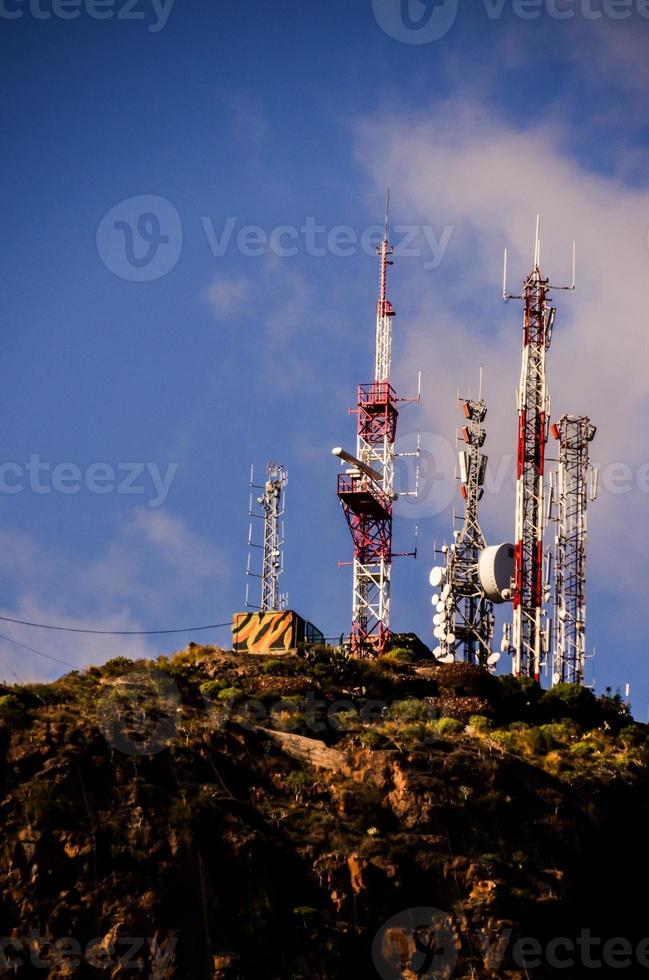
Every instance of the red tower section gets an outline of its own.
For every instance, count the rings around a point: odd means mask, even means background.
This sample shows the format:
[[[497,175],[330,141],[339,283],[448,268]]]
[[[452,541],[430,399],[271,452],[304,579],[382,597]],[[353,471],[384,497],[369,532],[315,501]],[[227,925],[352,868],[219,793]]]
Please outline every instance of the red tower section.
[[[351,653],[356,656],[379,656],[386,651],[389,640],[390,572],[392,560],[392,525],[393,493],[386,490],[392,491],[392,476],[380,484],[359,469],[338,476],[338,495],[353,538],[354,550],[354,592],[352,629],[350,639]],[[359,458],[370,466],[384,463],[386,446],[390,452],[395,443],[398,414],[396,393],[388,381],[379,381],[359,386],[357,407],[358,421],[357,433]]]

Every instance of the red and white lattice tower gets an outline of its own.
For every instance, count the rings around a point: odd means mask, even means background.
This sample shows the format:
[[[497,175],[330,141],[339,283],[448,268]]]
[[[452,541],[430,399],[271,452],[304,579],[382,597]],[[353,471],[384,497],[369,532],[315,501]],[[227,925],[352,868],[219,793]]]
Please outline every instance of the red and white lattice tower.
[[[552,434],[559,443],[559,466],[553,477],[553,497],[556,502],[556,529],[554,555],[554,643],[552,675],[553,684],[562,683],[584,684],[586,647],[585,631],[586,619],[586,563],[587,507],[589,499],[594,500],[596,496],[597,474],[590,464],[590,444],[597,431],[586,416],[565,415],[552,426]]]
[[[372,383],[359,385],[357,407],[351,411],[358,414],[356,457],[339,449],[333,452],[353,467],[339,476],[337,492],[354,542],[352,627],[350,638],[351,655],[364,657],[379,656],[388,649],[390,634],[390,596],[392,557],[392,529],[393,507],[397,496],[394,485],[395,445],[398,414],[397,402],[418,401],[418,398],[398,398],[391,382],[392,344],[392,321],[396,313],[387,297],[387,270],[393,263],[394,247],[389,243],[386,218],[385,234],[378,252],[380,259],[380,283],[376,322],[375,378]]]
[[[511,639],[514,674],[531,676],[539,679],[547,642],[543,619],[544,589],[544,567],[543,538],[545,523],[544,494],[544,471],[550,407],[546,381],[546,355],[551,343],[555,312],[549,301],[549,288],[574,289],[574,266],[572,287],[551,287],[540,271],[540,221],[538,217],[533,269],[524,282],[522,296],[509,296],[506,289],[506,262],[504,299],[521,298],[524,303],[523,356],[518,399],[517,475],[515,521],[515,563],[513,589],[513,617]]]

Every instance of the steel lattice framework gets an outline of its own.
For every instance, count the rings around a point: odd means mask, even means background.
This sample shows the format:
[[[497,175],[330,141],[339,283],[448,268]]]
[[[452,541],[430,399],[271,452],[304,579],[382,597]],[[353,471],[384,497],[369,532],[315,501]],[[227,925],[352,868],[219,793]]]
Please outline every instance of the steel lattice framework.
[[[451,657],[485,667],[492,652],[494,625],[493,603],[485,597],[478,575],[478,563],[481,552],[486,548],[486,541],[479,523],[478,506],[482,495],[488,457],[480,451],[487,437],[482,425],[488,411],[481,395],[478,401],[467,399],[459,401],[467,422],[460,432],[465,445],[459,455],[461,493],[465,503],[463,525],[454,532],[454,543],[446,552],[446,582],[449,588],[446,599],[438,604],[445,607],[438,615],[443,620],[440,641],[440,657],[447,660]]]
[[[585,662],[587,504],[589,497],[595,498],[594,480],[589,490],[593,473],[588,450],[597,430],[586,416],[564,415],[552,428],[553,436],[559,441],[559,465],[554,479],[553,494],[557,505],[554,561],[554,626],[553,683],[584,684]]]
[[[527,675],[539,679],[543,654],[545,650],[545,634],[542,627],[544,592],[543,560],[545,452],[548,436],[549,401],[546,382],[546,355],[551,343],[555,312],[549,301],[549,281],[540,272],[540,219],[538,219],[533,270],[524,282],[522,297],[509,297],[504,291],[504,299],[518,298],[524,301],[523,354],[520,383],[517,396],[518,406],[517,474],[515,520],[515,560],[512,634],[513,672],[517,675]]]
[[[540,270],[540,217],[537,216],[536,240],[533,269],[524,282],[521,297],[507,294],[507,252],[505,256],[504,299],[522,299],[524,306],[523,352],[520,383],[517,396],[518,410],[517,475],[515,516],[515,566],[513,588],[513,618],[511,634],[514,673],[539,679],[543,657],[547,650],[547,638],[543,623],[545,593],[543,539],[545,525],[544,502],[545,453],[548,437],[548,424],[550,408],[546,379],[546,355],[550,347],[556,311],[550,304],[549,288],[575,291],[575,248],[573,242],[573,271],[572,286],[551,286]]]
[[[399,402],[419,400],[415,398],[398,398],[390,382],[392,355],[392,321],[396,313],[387,297],[387,269],[393,262],[394,250],[388,239],[386,218],[386,231],[378,252],[380,260],[380,281],[376,320],[375,375],[374,383],[359,385],[357,405],[352,411],[357,414],[357,460],[365,469],[352,469],[338,476],[338,495],[351,532],[354,546],[352,624],[350,639],[350,654],[362,657],[379,656],[387,650],[390,637],[391,570],[392,566],[392,530],[393,508],[397,495],[394,488],[395,446]]]
[[[260,576],[250,570],[251,559],[249,554],[247,574],[261,579],[261,604],[258,608],[263,612],[272,611],[280,611],[286,607],[287,597],[280,592],[280,577],[283,571],[283,533],[281,518],[284,512],[285,498],[285,490],[288,480],[285,466],[269,461],[267,468],[267,479],[263,486],[254,485],[251,473],[251,486],[264,492],[257,499],[257,503],[261,509],[261,515],[253,512],[251,495],[250,517],[261,519],[263,523],[263,545],[255,545],[252,540],[252,519],[250,524],[249,547],[262,550],[262,569]]]

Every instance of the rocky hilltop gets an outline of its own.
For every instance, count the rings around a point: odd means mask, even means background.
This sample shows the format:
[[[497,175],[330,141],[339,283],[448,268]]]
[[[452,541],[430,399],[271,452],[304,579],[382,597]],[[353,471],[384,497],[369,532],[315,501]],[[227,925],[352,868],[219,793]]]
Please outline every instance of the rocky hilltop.
[[[640,895],[649,869],[649,731],[635,723],[618,697],[596,699],[589,691],[566,686],[544,693],[535,683],[494,677],[477,668],[414,663],[404,650],[373,663],[349,662],[324,649],[299,657],[267,660],[194,645],[172,657],[137,663],[119,659],[45,685],[5,687],[0,701],[1,961],[3,977],[154,977],[291,980],[440,977],[513,978],[609,976],[614,967],[635,978],[649,967],[649,929]]]

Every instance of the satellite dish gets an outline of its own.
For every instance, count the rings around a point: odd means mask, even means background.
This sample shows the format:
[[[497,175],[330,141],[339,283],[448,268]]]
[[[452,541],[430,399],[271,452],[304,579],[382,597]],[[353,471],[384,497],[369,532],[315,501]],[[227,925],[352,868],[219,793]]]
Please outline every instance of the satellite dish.
[[[441,612],[440,613],[444,611],[446,607],[445,603],[440,601],[437,605],[436,608],[437,612]]]
[[[509,642],[508,638],[505,634],[501,641],[501,653],[507,653],[509,650]]]
[[[449,645],[453,645],[454,644],[456,639],[455,635],[451,632],[449,632],[446,636],[446,641]]]
[[[444,637],[444,632],[443,628],[439,625],[436,625],[433,634],[436,639],[440,640]]]
[[[442,590],[441,597],[444,601],[448,598],[451,592],[451,588],[449,584],[446,584]]]
[[[498,652],[494,652],[488,657],[487,661],[487,665],[490,667],[495,666],[499,661],[502,655]]]
[[[435,565],[430,572],[429,581],[432,588],[437,589],[441,585],[444,580],[445,576],[445,570],[441,567]]]
[[[433,624],[438,627],[441,623],[441,618],[439,613],[433,617]]]
[[[442,651],[440,646],[438,646],[434,648],[433,652],[433,656],[437,659],[438,659]]]
[[[478,574],[481,586],[486,596],[490,601],[499,604],[505,601],[511,587],[511,581],[514,575],[514,545],[507,543],[489,547],[483,550],[480,556],[478,564]]]
[[[455,659],[453,653],[450,653],[445,656],[441,658],[441,662],[447,664],[453,663]]]
[[[436,607],[440,600],[440,597],[438,593],[434,593],[432,597],[432,605]]]
[[[560,675],[558,672],[554,672],[556,673],[553,673],[552,680],[553,686],[559,684],[561,677],[560,679]]]
[[[561,607],[559,610],[558,614],[558,618],[563,621],[566,619],[567,613],[565,608]]]

